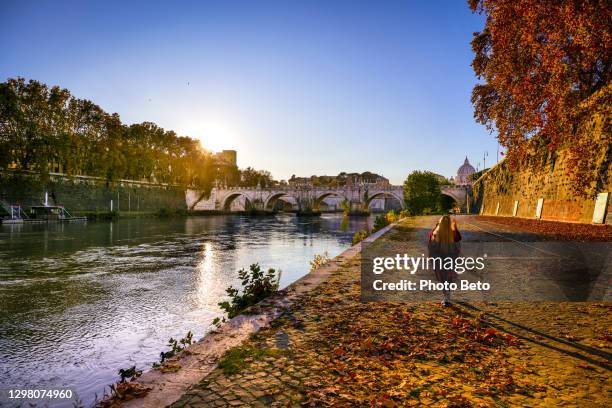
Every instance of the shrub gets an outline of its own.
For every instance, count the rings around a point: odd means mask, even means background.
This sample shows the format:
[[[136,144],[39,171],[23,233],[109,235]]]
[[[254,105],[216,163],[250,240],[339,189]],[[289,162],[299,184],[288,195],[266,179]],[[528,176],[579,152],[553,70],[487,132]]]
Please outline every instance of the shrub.
[[[190,330],[183,339],[177,340],[171,337],[168,342],[169,351],[163,352],[160,353],[160,363],[154,363],[153,366],[155,368],[160,368],[163,363],[168,359],[185,350],[187,346],[192,344],[193,334]]]
[[[232,286],[228,287],[226,291],[230,298],[230,301],[219,302],[219,307],[228,314],[228,318],[233,318],[251,306],[270,296],[278,290],[281,273],[271,268],[265,274],[261,269],[258,263],[250,265],[249,270],[241,269],[239,272],[239,277],[243,286],[242,293],[237,289]]]
[[[392,223],[396,222],[400,219],[400,215],[394,210],[391,210],[385,214],[378,215],[375,220],[373,230],[373,232],[377,231],[387,226]]]
[[[373,229],[374,232],[379,230],[389,225],[389,222],[385,214],[379,214],[375,219]]]
[[[389,223],[393,223],[398,221],[399,220],[399,216],[397,212],[394,210],[390,210],[390,211],[386,213],[385,217],[388,222]]]
[[[138,377],[142,374],[142,370],[137,370],[135,365],[131,367],[126,369],[119,369],[118,373],[120,377],[120,383],[125,383],[127,379],[128,380],[132,380]]]
[[[364,230],[359,231],[354,234],[352,242],[353,244],[354,245],[360,242],[366,238],[370,235],[370,232],[369,231],[364,229]]]
[[[327,252],[325,252],[321,255],[322,254],[316,254],[313,259],[310,263],[310,272],[312,272],[330,262],[330,258]]]

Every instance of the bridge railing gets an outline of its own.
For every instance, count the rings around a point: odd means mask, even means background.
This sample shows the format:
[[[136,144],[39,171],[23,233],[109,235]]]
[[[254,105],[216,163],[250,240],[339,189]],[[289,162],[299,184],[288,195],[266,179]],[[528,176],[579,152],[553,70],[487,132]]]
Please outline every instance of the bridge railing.
[[[285,186],[263,187],[248,187],[234,186],[232,187],[216,187],[212,190],[222,191],[220,190],[231,191],[299,191],[340,191],[355,190],[367,188],[371,191],[375,192],[378,191],[398,191],[403,190],[403,186],[391,186],[387,187],[377,186],[357,186],[353,187],[349,186],[335,187],[315,186],[311,187],[301,186]]]

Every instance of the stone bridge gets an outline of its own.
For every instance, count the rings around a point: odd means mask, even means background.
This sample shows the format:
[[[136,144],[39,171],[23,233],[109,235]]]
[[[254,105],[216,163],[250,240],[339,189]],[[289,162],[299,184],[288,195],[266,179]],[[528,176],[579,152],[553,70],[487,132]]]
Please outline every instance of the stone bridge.
[[[263,188],[249,187],[213,188],[208,198],[198,190],[187,190],[186,195],[187,206],[190,210],[231,211],[237,207],[241,210],[251,210],[273,212],[277,201],[281,200],[291,205],[292,209],[302,213],[319,212],[321,204],[327,197],[335,197],[342,201],[346,201],[350,207],[351,212],[362,212],[368,210],[373,200],[381,198],[394,198],[398,200],[402,208],[404,208],[403,191],[402,186],[375,186],[361,186],[332,188],[326,187],[279,187]],[[241,205],[231,205],[235,202]]]
[[[462,212],[469,212],[468,199],[468,192],[471,186],[467,185],[442,185],[440,188],[442,194],[449,196],[454,199],[458,206]]]

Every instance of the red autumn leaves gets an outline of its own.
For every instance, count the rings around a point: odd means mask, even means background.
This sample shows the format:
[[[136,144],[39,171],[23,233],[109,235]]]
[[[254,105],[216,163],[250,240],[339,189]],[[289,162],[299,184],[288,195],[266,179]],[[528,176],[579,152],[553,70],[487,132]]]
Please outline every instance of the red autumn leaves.
[[[319,332],[323,335],[312,346],[318,350],[317,360],[324,362],[324,369],[306,382],[307,403],[313,406],[334,406],[363,405],[393,407],[407,398],[416,401],[420,399],[462,402],[461,392],[454,390],[454,384],[476,384],[480,395],[492,395],[515,388],[511,374],[513,368],[504,362],[500,351],[519,344],[516,338],[489,326],[480,318],[473,318],[429,304],[422,304],[408,311],[406,305],[389,303],[361,304],[345,305],[321,301],[328,309]]]
[[[532,156],[536,162],[541,155],[533,151],[540,149],[550,154],[559,149],[568,148],[572,157],[572,164],[568,168],[578,189],[584,189],[597,179],[597,171],[592,170],[594,133],[588,122],[596,115],[610,118],[612,94],[609,83],[612,66],[612,34],[611,30],[612,10],[608,2],[595,0],[574,1],[538,0],[469,0],[471,10],[486,15],[486,24],[482,31],[473,35],[472,46],[475,55],[472,64],[475,73],[482,82],[475,85],[472,94],[475,119],[492,131],[496,131],[500,144],[508,149],[507,156],[511,165],[519,165]],[[600,136],[611,140],[609,134]]]
[[[477,220],[498,224],[505,225],[523,234],[528,233],[538,234],[540,239],[547,238],[551,240],[564,241],[576,241],[580,242],[595,241],[607,242],[612,241],[612,226],[608,225],[598,225],[571,223],[551,221],[504,217],[479,216]]]

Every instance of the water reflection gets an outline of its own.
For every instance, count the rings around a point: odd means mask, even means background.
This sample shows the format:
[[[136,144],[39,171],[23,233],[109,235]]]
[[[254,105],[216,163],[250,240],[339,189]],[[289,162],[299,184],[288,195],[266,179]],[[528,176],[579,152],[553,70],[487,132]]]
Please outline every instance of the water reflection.
[[[202,217],[161,219],[137,219],[84,224],[6,225],[0,227],[0,388],[17,385],[22,388],[71,387],[77,390],[86,404],[117,378],[117,370],[134,364],[141,368],[150,367],[165,347],[168,337],[182,336],[191,329],[197,338],[205,334],[213,318],[220,314],[217,304],[225,294],[225,287],[238,284],[237,270],[258,261],[264,268],[273,267],[282,270],[281,286],[286,286],[308,272],[309,262],[316,253],[337,254],[350,245],[353,231],[363,228],[364,218],[352,218],[343,222],[341,216],[327,215],[317,218],[299,218],[288,214],[272,217],[250,218],[239,216]]]
[[[198,275],[195,283],[197,290],[196,302],[199,308],[207,308],[212,310],[216,309],[219,299],[225,295],[226,282],[222,279],[215,266],[219,264],[219,260],[214,260],[217,254],[213,249],[213,244],[208,242],[203,245],[201,259],[197,266]]]

